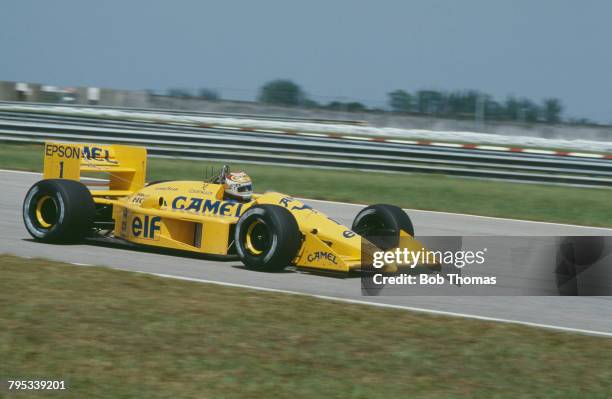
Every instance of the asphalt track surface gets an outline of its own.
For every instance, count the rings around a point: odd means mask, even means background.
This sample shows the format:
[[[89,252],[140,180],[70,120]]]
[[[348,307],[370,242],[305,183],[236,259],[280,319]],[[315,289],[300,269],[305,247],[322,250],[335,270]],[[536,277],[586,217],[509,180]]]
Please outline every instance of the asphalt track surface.
[[[91,244],[57,245],[34,242],[24,228],[21,213],[22,201],[28,188],[40,178],[40,174],[24,172],[0,171],[1,192],[0,197],[0,252],[27,257],[38,257],[82,265],[101,265],[126,270],[162,275],[166,277],[315,296],[339,301],[430,312],[438,314],[515,323],[612,337],[612,297],[498,296],[362,296],[359,278],[337,278],[289,271],[282,273],[262,273],[244,269],[240,261],[213,260],[195,256],[181,256],[123,247]],[[426,211],[407,210],[413,220],[418,236],[488,235],[531,236],[562,235],[612,235],[611,229],[523,221]],[[361,205],[306,200],[311,205],[349,227]]]

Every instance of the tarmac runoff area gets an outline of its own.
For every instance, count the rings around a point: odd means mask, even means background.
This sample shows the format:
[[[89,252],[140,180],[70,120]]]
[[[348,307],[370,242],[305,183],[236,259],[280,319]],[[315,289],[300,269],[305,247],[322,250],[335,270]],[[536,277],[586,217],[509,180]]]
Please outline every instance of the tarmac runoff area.
[[[24,228],[21,213],[21,205],[26,192],[32,184],[42,177],[37,173],[10,171],[0,171],[2,194],[0,198],[0,252],[26,257],[39,257],[85,266],[94,264],[177,279],[301,295],[306,295],[329,300],[468,318],[520,324],[543,328],[612,337],[612,297],[490,296],[361,296],[360,278],[338,278],[287,271],[283,273],[261,273],[244,269],[240,261],[213,260],[190,256],[179,256],[112,246],[104,246],[86,243],[74,245],[56,245],[34,242]],[[577,226],[414,210],[406,210],[412,219],[418,236],[542,236],[565,235],[570,236],[589,235],[612,236],[612,229]],[[327,201],[304,200],[310,205],[349,227],[362,205],[347,204]],[[509,267],[501,263],[499,267]]]

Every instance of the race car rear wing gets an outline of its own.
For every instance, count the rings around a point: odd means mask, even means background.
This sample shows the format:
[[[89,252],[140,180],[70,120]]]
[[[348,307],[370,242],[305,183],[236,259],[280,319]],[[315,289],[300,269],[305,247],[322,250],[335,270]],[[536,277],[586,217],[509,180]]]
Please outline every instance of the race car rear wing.
[[[44,179],[60,178],[80,181],[84,173],[88,176],[93,173],[95,178],[97,174],[106,174],[109,181],[103,185],[108,185],[108,190],[97,190],[91,194],[98,195],[126,195],[139,189],[145,185],[147,152],[145,147],[139,147],[116,145],[46,142],[44,152]]]

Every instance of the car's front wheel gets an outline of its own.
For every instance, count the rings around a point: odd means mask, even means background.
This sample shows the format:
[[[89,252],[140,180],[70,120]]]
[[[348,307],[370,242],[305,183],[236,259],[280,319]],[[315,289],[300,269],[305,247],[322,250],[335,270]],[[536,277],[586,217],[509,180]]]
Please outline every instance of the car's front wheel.
[[[412,222],[407,214],[400,208],[396,206],[384,204],[375,204],[367,207],[361,210],[354,219],[351,230],[360,235],[381,249],[388,249],[395,248],[399,244],[400,230],[402,230],[414,237],[414,228]]]
[[[275,205],[256,205],[247,210],[241,217],[236,226],[234,238],[238,255],[246,266],[251,269],[263,271],[276,271],[281,270],[290,264],[296,256],[301,245],[301,234],[297,222],[291,213],[285,208]]]

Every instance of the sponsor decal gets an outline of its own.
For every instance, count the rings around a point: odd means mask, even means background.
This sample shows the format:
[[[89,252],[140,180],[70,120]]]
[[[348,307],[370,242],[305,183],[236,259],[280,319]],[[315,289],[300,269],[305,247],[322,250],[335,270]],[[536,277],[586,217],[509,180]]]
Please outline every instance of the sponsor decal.
[[[243,204],[231,201],[223,201],[196,197],[176,196],[172,202],[172,209],[179,210],[224,216],[229,216],[240,217]]]
[[[312,253],[308,255],[307,260],[310,262],[322,261],[322,260],[331,262],[332,263],[336,265],[337,265],[337,260],[336,256],[332,253],[323,251],[318,251]]]
[[[45,156],[52,156],[56,155],[61,158],[70,158],[79,159],[81,156],[81,152],[80,148],[76,147],[57,144],[46,144],[45,151]]]
[[[283,197],[279,202],[279,204],[291,210],[309,210],[313,212],[316,212],[312,207],[306,204],[304,204],[290,197]],[[298,203],[295,205],[289,205],[293,203]]]
[[[214,194],[210,191],[197,189],[190,189],[189,188],[188,193],[193,194],[209,195],[213,195]]]
[[[314,212],[314,209],[308,205],[304,204],[300,205],[302,206],[298,206],[296,205],[292,206],[291,210],[310,210]]]
[[[118,162],[110,159],[110,154],[108,149],[104,149],[99,147],[95,147],[83,146],[82,157],[83,159],[90,160],[99,161],[103,161],[114,164],[118,164]]]
[[[140,193],[135,194],[131,202],[135,204],[142,204],[142,203],[147,196],[145,194],[138,192]]]
[[[127,226],[128,212],[127,208],[124,208],[122,212],[121,232],[121,236],[124,237],[127,235]]]
[[[155,239],[155,233],[160,231],[161,225],[160,227],[161,217],[157,216],[151,217],[149,215],[145,215],[142,219],[138,216],[135,216],[132,220],[131,229],[132,227],[132,233],[134,237],[148,239]]]
[[[84,146],[81,148],[76,146],[56,144],[46,144],[45,149],[45,156],[53,156],[55,155],[61,158],[83,159],[90,160],[107,162],[113,164],[118,164],[118,161],[110,159],[110,153],[108,149],[92,146]]]
[[[289,203],[295,200],[289,197],[285,197],[280,199],[279,204],[287,208],[289,207]]]

